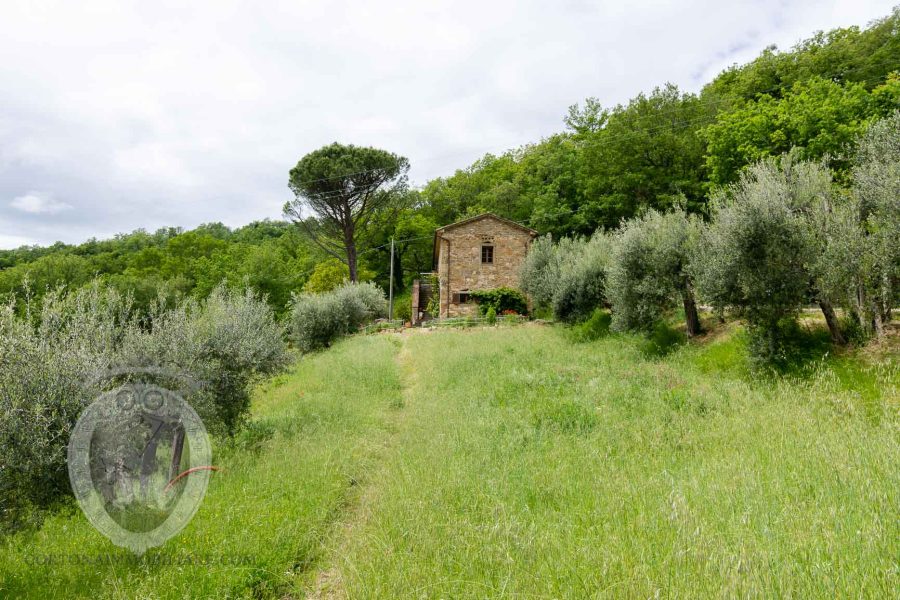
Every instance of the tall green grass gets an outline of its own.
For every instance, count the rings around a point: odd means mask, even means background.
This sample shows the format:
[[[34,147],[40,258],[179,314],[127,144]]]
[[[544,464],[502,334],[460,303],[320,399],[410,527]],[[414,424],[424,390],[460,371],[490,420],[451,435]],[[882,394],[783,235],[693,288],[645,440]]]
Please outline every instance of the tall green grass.
[[[257,392],[254,402],[254,424],[227,446],[216,448],[215,464],[223,470],[213,475],[204,503],[189,526],[175,538],[136,561],[128,551],[117,548],[92,528],[79,511],[66,511],[49,519],[41,530],[0,541],[0,598],[188,598],[277,597],[310,571],[319,558],[323,541],[352,493],[355,482],[364,480],[400,394],[399,381],[394,363],[396,347],[385,337],[366,336],[338,344],[333,351],[304,358],[289,375],[279,377]]]
[[[533,327],[502,331],[442,332],[408,339],[411,367],[418,375],[407,410],[414,425],[401,433],[399,452],[381,477],[379,501],[338,562],[349,598],[423,597],[895,597],[900,586],[900,454],[898,386],[900,375],[896,358],[877,364],[826,362],[805,378],[758,380],[744,371],[742,340],[732,335],[706,345],[686,344],[663,358],[647,357],[638,338],[617,335],[574,346],[558,329]]]
[[[702,342],[682,342],[662,356],[646,352],[640,336],[608,335],[578,343],[561,327],[524,326],[350,338],[325,352],[304,358],[293,372],[261,388],[254,399],[254,423],[217,455],[218,472],[198,515],[181,535],[136,563],[40,565],[48,557],[75,554],[128,556],[107,543],[77,512],[59,513],[38,532],[18,535],[0,545],[0,597],[168,598],[301,597],[313,592],[349,598],[494,597],[550,598],[693,597],[896,597],[900,582],[900,364],[897,353],[821,356],[786,376],[761,377],[747,369],[745,338],[728,330]],[[246,560],[246,564],[193,566],[158,564],[191,556]]]

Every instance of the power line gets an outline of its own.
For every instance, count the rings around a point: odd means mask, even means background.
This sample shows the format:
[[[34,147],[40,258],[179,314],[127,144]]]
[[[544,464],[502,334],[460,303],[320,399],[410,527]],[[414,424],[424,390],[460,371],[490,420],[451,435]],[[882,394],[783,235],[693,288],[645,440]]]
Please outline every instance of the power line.
[[[395,240],[395,243],[398,243],[410,241],[417,241],[425,239],[429,239],[433,238],[433,235],[429,235],[412,238],[408,238],[400,240]],[[385,248],[390,245],[390,241],[380,246],[374,247],[366,250],[360,253],[360,255],[366,253]]]
[[[367,249],[357,253],[357,258],[364,255],[386,247],[390,245],[390,242],[385,244]],[[434,238],[432,234],[425,236],[421,236],[412,238],[408,238],[394,241],[397,243],[412,241],[417,241]],[[313,268],[296,275],[300,277],[311,274],[315,271],[316,267]]]

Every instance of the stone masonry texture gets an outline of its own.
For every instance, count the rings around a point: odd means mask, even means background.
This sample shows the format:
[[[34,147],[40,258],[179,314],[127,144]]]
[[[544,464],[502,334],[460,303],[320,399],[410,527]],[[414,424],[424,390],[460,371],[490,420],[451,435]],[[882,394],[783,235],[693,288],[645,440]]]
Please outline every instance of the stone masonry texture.
[[[453,301],[458,293],[506,287],[519,289],[519,270],[532,240],[538,233],[490,215],[483,216],[438,230],[436,237],[438,258],[437,271],[440,287],[440,317],[452,317],[477,315],[476,303],[459,303]],[[493,263],[482,263],[482,248],[486,245],[493,246]]]

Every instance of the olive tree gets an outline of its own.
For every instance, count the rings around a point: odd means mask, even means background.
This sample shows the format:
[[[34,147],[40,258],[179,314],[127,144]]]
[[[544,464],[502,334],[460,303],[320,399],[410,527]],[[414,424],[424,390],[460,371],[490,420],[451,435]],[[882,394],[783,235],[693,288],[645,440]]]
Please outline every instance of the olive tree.
[[[605,286],[606,270],[610,249],[610,237],[599,230],[590,239],[580,238],[563,238],[554,246],[549,235],[533,241],[520,272],[520,283],[523,290],[528,294],[537,309],[551,309],[555,318],[571,322],[587,317],[596,308],[605,303]]]
[[[551,236],[548,234],[532,241],[519,272],[520,288],[527,293],[536,309],[549,309],[552,305],[553,297],[558,285],[560,268],[559,261],[559,256],[553,243]]]
[[[821,243],[818,247],[813,264],[820,292],[829,302],[842,307],[854,316],[853,320],[863,335],[867,335],[867,324],[871,323],[871,311],[866,311],[865,290],[870,287],[876,260],[867,241],[858,201],[854,196],[838,198],[823,217],[820,233]],[[839,331],[838,336],[832,335],[834,341],[842,343],[846,341],[845,332]]]
[[[845,212],[845,205],[842,195],[835,192],[831,172],[825,161],[797,161],[797,152],[791,152],[781,157],[778,168],[769,169],[768,174],[781,183],[785,203],[801,218],[805,228],[808,247],[807,279],[808,283],[807,300],[816,303],[822,312],[833,343],[841,345],[847,341],[834,308],[841,304],[825,277],[825,273],[831,267],[827,249],[833,235],[839,228],[839,222]]]
[[[790,330],[796,323],[796,315],[808,297],[810,285],[809,266],[813,247],[809,239],[807,222],[802,212],[797,209],[790,176],[778,161],[770,159],[747,168],[736,184],[720,192],[713,200],[713,221],[702,233],[693,268],[703,297],[718,309],[734,308],[741,311],[747,318],[752,355],[766,362],[780,362],[787,359]]]
[[[862,337],[884,334],[884,324],[891,319],[891,310],[896,301],[900,263],[900,112],[874,124],[860,140],[853,168],[853,183],[850,193],[837,196],[829,203],[823,203],[812,213],[811,228],[816,245],[813,267],[818,290],[826,301],[845,308]]]
[[[295,295],[292,301],[290,319],[290,331],[293,341],[302,352],[310,352],[328,347],[339,337],[356,331],[363,325],[373,319],[386,316],[387,308],[384,292],[372,282],[358,283],[347,282],[332,291],[321,293],[303,293]]]
[[[689,263],[698,239],[701,223],[697,217],[690,216],[680,208],[668,213],[651,210],[641,217],[625,222],[615,237],[607,277],[607,295],[613,311],[613,328],[621,330],[650,331],[658,321],[660,316],[680,303],[684,309],[687,335],[694,336],[702,332],[694,292],[694,284]]]
[[[595,309],[606,304],[606,272],[610,254],[611,244],[610,235],[598,230],[590,239],[558,244],[557,251],[560,256],[560,265],[559,280],[553,298],[553,311],[556,318],[564,321],[573,322],[582,320],[590,316]]]
[[[865,329],[869,327],[880,336],[884,334],[884,324],[891,319],[891,312],[900,288],[900,110],[889,117],[873,124],[861,139],[853,170],[853,197],[858,207],[858,215],[864,235],[870,269],[863,273],[864,277],[857,284],[856,311]]]
[[[0,306],[0,435],[0,532],[39,519],[39,512],[70,492],[66,469],[66,443],[80,412],[100,393],[114,388],[129,377],[150,378],[149,383],[184,385],[183,376],[194,382],[185,397],[213,435],[231,435],[241,427],[249,409],[250,395],[256,381],[285,367],[289,360],[281,328],[266,302],[252,293],[217,287],[205,301],[189,300],[174,306],[157,305],[150,316],[139,314],[128,297],[98,283],[72,292],[50,290],[37,305],[26,305],[25,314],[17,314],[15,298]]]

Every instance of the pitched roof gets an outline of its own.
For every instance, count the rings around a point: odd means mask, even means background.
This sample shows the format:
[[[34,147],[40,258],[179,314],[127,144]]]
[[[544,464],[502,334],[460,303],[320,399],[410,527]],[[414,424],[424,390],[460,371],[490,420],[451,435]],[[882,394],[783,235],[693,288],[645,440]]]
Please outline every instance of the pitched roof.
[[[534,237],[538,236],[539,232],[516,222],[496,215],[492,213],[481,213],[481,214],[452,223],[439,228],[435,230],[433,248],[433,269],[437,269],[438,245],[438,241],[441,237],[442,233],[448,230],[480,220],[490,218],[512,227],[519,229],[528,233]]]
[[[537,231],[520,224],[516,222],[496,215],[492,213],[481,213],[481,214],[441,227],[436,230],[436,234],[459,226],[467,224],[486,218],[491,218],[511,226],[533,234],[538,235]]]

